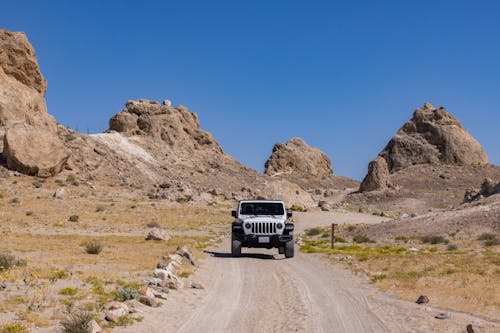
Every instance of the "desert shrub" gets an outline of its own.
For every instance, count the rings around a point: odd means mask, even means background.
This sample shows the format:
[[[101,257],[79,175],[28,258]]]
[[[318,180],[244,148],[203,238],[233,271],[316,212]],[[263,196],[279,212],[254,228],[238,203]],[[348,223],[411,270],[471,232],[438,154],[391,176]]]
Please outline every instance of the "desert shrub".
[[[493,240],[497,239],[497,235],[493,233],[482,233],[478,238],[478,240],[488,241],[489,240]]]
[[[179,276],[182,278],[188,278],[192,273],[188,271],[183,271]]]
[[[71,184],[71,185],[75,186],[79,186],[80,184],[78,180],[74,180],[76,181],[72,181]]]
[[[72,287],[68,287],[61,289],[59,292],[60,295],[68,296],[72,296],[76,295],[76,294],[78,290],[76,288]]]
[[[353,236],[353,242],[358,243],[365,243],[372,242],[372,241],[368,236],[360,234]]]
[[[35,181],[32,183],[33,187],[37,188],[41,188],[43,184],[38,180],[36,181]]]
[[[10,254],[6,253],[0,253],[0,272],[11,268],[14,266],[19,266],[17,267],[25,266],[27,265],[27,261],[26,259],[18,258]]]
[[[304,212],[305,210],[302,206],[295,204],[293,204],[290,209],[293,211]]]
[[[59,185],[63,185],[64,183],[61,179],[58,179],[54,180],[54,184],[55,183]]]
[[[25,215],[28,216],[32,216],[33,215],[33,211],[29,210],[25,212]]]
[[[498,239],[494,239],[492,240],[488,240],[484,242],[484,245],[490,247],[488,246],[493,246],[500,245],[500,241]]]
[[[101,212],[105,211],[105,207],[101,205],[100,205],[96,207],[96,212]]]
[[[29,329],[23,325],[19,323],[7,323],[0,328],[0,333],[29,333]]]
[[[79,216],[77,215],[71,215],[68,219],[68,221],[73,222],[78,222],[79,220]]]
[[[409,238],[405,236],[398,236],[394,238],[396,242],[397,241],[402,241],[406,243],[409,241]]]
[[[449,240],[442,236],[434,235],[426,235],[428,236],[423,236],[421,239],[422,243],[439,244],[448,244]]]
[[[77,138],[74,135],[70,134],[66,134],[65,137],[65,141],[68,142],[75,140]]]
[[[305,234],[308,236],[316,236],[320,234],[321,234],[321,229],[316,227],[314,228],[313,228],[306,230]]]
[[[61,322],[62,330],[60,330],[64,333],[92,333],[92,326],[91,321],[92,323],[93,317],[90,312],[82,311],[78,311],[78,312],[70,314],[69,317]]]
[[[347,243],[347,240],[342,237],[335,237],[335,242],[338,243]]]
[[[450,244],[447,246],[447,250],[450,251],[456,251],[458,248],[459,247],[455,244]]]
[[[85,244],[85,249],[86,253],[91,254],[98,254],[102,252],[103,248],[103,247],[98,241],[94,240],[92,241],[90,241]]]
[[[137,208],[137,205],[134,204],[133,206],[132,204],[130,208],[133,209]]]
[[[66,182],[70,182],[69,183],[73,182],[77,180],[76,176],[72,174],[71,174],[67,176],[66,181]]]
[[[11,203],[20,203],[20,199],[16,197],[15,197],[11,199],[10,202]]]
[[[160,228],[160,224],[154,221],[151,221],[149,222],[145,225],[149,228]]]
[[[64,279],[69,277],[69,273],[63,270],[56,269],[52,271],[48,277],[49,281],[54,282],[60,279]]]
[[[347,227],[347,231],[349,232],[353,232],[356,228],[356,226],[354,225],[348,225]]]
[[[115,291],[115,299],[118,301],[122,302],[128,300],[136,299],[139,297],[139,293],[137,287],[133,286],[126,286],[122,288]]]
[[[379,274],[375,275],[371,277],[371,281],[375,283],[376,282],[384,279],[388,277],[387,276],[386,274]]]

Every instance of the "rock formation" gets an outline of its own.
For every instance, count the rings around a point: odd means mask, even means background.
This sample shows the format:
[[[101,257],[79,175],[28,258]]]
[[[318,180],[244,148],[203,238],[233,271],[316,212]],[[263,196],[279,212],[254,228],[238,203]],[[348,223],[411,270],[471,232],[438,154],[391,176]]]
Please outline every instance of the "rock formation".
[[[293,138],[285,143],[276,143],[273,148],[271,155],[265,164],[265,174],[274,178],[285,179],[297,184],[303,188],[309,190],[338,188],[342,189],[346,187],[357,187],[359,183],[345,177],[335,176],[331,166],[331,160],[327,155],[317,148],[311,147],[303,140],[299,138]]]
[[[271,176],[279,174],[294,174],[300,177],[309,177],[324,178],[334,175],[331,165],[331,160],[322,151],[317,148],[311,147],[305,143],[301,138],[291,138],[286,144],[280,143],[275,144],[271,155],[265,164],[265,174]]]
[[[42,177],[46,177],[59,173],[68,157],[57,135],[57,129],[55,119],[48,114],[44,97],[46,90],[47,84],[40,71],[34,51],[24,33],[16,33],[5,30],[0,30],[0,134],[3,138],[3,155],[6,160],[8,167],[20,172]]]
[[[360,189],[362,192],[367,191],[371,191],[383,189],[387,188],[392,186],[390,182],[389,175],[389,171],[386,160],[379,156],[372,161],[371,161],[368,167],[368,173],[363,181],[360,186]]]
[[[415,111],[411,120],[404,124],[379,155],[386,161],[388,171],[392,174],[413,165],[428,164],[459,165],[488,165],[488,157],[478,141],[471,136],[462,126],[459,121],[450,114],[443,107],[437,108],[426,102],[423,106]],[[381,168],[385,169],[380,160],[374,164],[370,163],[371,167],[360,189],[366,191],[386,188],[385,180],[377,178],[381,176],[385,177],[385,172],[380,173]]]

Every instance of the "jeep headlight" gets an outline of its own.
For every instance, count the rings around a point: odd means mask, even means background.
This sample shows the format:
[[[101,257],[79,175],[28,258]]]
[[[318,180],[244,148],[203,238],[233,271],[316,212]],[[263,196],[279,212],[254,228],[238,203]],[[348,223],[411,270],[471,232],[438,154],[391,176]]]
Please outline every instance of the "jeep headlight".
[[[247,222],[248,223],[244,223],[246,224],[244,225],[246,229],[250,229],[251,227],[251,223]]]
[[[280,230],[283,228],[283,224],[281,223],[277,223],[276,227],[279,231]]]

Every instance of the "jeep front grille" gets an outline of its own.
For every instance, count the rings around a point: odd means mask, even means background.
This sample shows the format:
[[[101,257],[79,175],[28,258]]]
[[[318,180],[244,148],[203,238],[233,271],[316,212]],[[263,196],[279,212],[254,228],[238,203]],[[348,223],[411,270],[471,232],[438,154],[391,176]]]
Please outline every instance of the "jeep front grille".
[[[270,234],[276,234],[276,223],[272,222],[252,222],[252,225],[251,230],[252,234],[263,234],[261,235]]]

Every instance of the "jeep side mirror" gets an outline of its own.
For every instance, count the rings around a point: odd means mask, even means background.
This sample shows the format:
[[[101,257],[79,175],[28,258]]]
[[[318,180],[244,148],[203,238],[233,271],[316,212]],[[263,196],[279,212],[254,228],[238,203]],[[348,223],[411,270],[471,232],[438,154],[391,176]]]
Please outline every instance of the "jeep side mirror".
[[[287,213],[287,218],[291,218],[293,214],[291,210],[288,210]]]
[[[234,209],[231,213],[232,217],[236,217],[235,218],[237,217],[237,213]]]

